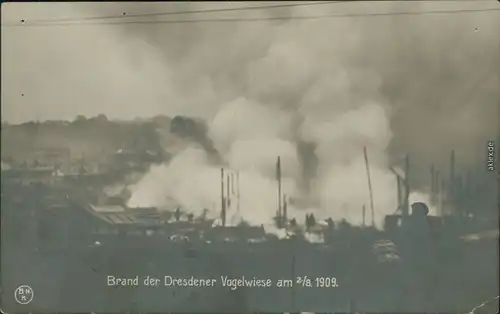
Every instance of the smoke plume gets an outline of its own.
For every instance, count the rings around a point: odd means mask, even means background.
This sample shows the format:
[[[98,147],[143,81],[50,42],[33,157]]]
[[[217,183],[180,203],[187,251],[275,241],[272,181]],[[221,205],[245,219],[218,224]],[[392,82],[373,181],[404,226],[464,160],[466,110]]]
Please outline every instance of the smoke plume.
[[[499,76],[494,66],[499,54],[497,31],[500,27],[498,13],[492,12],[476,13],[347,17],[324,19],[219,23],[138,24],[53,27],[2,28],[2,74],[12,79],[2,81],[2,98],[4,118],[14,121],[34,119],[71,119],[77,113],[92,115],[103,113],[112,118],[130,118],[157,114],[194,116],[204,119],[208,126],[208,134],[222,158],[222,164],[212,164],[202,149],[190,147],[176,155],[168,165],[152,168],[134,189],[132,204],[167,206],[167,202],[197,211],[208,207],[215,216],[220,208],[220,166],[241,173],[241,213],[244,219],[254,223],[266,223],[276,211],[277,197],[274,166],[277,155],[282,157],[284,192],[305,200],[308,206],[290,206],[290,216],[302,220],[306,209],[321,217],[346,218],[355,224],[361,222],[361,206],[369,207],[367,178],[362,149],[367,146],[373,190],[376,223],[396,209],[395,179],[387,167],[396,164],[402,154],[411,153],[412,187],[424,191],[429,183],[427,170],[431,162],[445,170],[450,149],[457,149],[458,171],[484,161],[484,142],[496,135]],[[214,18],[234,18],[344,14],[364,14],[409,11],[483,9],[487,3],[472,2],[420,3],[382,3],[342,3],[295,9],[224,13]],[[99,15],[209,8],[210,4],[96,4],[52,5],[60,15]],[[3,20],[37,17],[41,10],[9,4],[2,12]],[[200,13],[172,18],[182,20],[208,18]],[[310,189],[303,189],[305,180],[310,181]]]

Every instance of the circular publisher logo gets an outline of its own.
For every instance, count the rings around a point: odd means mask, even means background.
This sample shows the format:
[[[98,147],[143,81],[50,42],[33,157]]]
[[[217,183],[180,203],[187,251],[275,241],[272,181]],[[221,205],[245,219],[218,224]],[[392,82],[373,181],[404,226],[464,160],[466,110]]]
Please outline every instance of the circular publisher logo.
[[[34,295],[34,291],[33,290],[30,286],[26,285],[21,285],[15,290],[14,295],[16,302],[23,305],[29,304],[33,299]]]

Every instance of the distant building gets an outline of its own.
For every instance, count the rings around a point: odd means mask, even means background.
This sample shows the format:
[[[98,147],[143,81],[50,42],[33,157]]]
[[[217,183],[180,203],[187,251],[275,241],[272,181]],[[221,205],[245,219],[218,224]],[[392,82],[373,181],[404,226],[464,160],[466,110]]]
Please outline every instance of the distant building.
[[[119,231],[123,231],[127,233],[134,233],[144,231],[149,228],[155,228],[162,224],[160,214],[156,208],[143,208],[129,209],[122,206],[116,205],[97,206],[88,204],[85,208],[87,215],[86,223],[88,224],[89,228],[88,230],[93,230],[100,234],[113,234]]]
[[[22,184],[41,183],[48,184],[52,183],[59,179],[63,176],[63,173],[52,167],[40,167],[38,168],[12,168],[3,170],[2,175],[2,179],[8,181],[14,182]]]
[[[38,148],[31,157],[30,163],[33,164],[37,163],[38,164],[48,166],[54,166],[60,164],[65,164],[69,162],[71,158],[71,153],[70,149],[62,147],[46,147],[42,148]]]

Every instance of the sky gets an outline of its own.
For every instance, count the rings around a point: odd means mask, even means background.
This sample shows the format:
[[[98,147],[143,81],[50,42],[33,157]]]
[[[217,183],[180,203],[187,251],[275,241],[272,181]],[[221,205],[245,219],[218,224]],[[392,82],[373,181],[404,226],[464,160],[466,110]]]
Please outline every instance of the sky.
[[[389,91],[385,93],[404,116],[413,115],[417,121],[420,116],[436,112],[439,117],[445,112],[464,105],[468,98],[482,102],[498,81],[498,73],[492,65],[498,53],[498,37],[494,33],[498,29],[500,12],[398,16],[336,18],[300,21],[211,23],[89,25],[10,27],[3,24],[18,24],[23,19],[27,25],[41,20],[137,14],[265,5],[277,5],[271,2],[201,3],[69,3],[3,3],[2,9],[2,120],[14,122],[41,119],[73,119],[76,114],[96,115],[102,113],[114,118],[183,113],[193,115],[214,116],[212,102],[223,102],[241,92],[249,76],[269,78],[267,73],[248,73],[252,62],[263,59],[270,44],[288,36],[293,38],[285,49],[293,49],[297,46],[306,53],[307,48],[332,53],[330,60],[318,59],[316,63],[325,65],[351,49],[357,52],[348,61],[375,68]],[[494,1],[447,1],[443,3],[431,2],[405,3],[337,3],[277,9],[206,13],[108,20],[112,22],[140,20],[174,20],[306,15],[315,15],[499,8]],[[307,62],[298,60],[295,71],[306,70]],[[421,113],[423,107],[441,108]],[[297,73],[274,73],[276,77]],[[492,112],[482,109],[486,118]],[[478,80],[481,91],[473,85]],[[459,91],[468,96],[454,96]],[[456,124],[465,118],[457,117]],[[296,95],[282,95],[292,98]]]

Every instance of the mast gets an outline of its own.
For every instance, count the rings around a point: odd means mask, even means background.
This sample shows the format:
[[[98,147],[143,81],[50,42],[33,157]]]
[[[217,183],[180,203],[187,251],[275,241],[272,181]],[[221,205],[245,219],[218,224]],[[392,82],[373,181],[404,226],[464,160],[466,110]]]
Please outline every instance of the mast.
[[[286,223],[287,219],[287,199],[286,194],[284,194],[283,199],[283,219]]]
[[[278,188],[278,206],[277,217],[280,221],[282,213],[281,212],[281,199],[282,195],[281,190],[281,165],[280,156],[278,156],[277,159],[276,169],[276,173]]]
[[[451,151],[450,160],[450,168],[449,189],[449,193],[448,200],[449,204],[448,207],[448,211],[450,211],[450,213],[453,213],[455,209],[454,207],[455,205],[455,183],[456,185],[455,178],[455,151],[453,150]]]
[[[409,173],[410,168],[409,159],[409,154],[407,154],[405,158],[405,176],[404,180],[405,192],[402,211],[404,216],[407,216],[409,213],[409,198],[410,192]]]
[[[396,173],[397,187],[397,206],[398,210],[400,210],[402,205],[402,197],[401,182],[401,178]]]
[[[228,209],[231,205],[230,192],[231,182],[230,178],[231,178],[229,173],[227,176],[227,190],[226,195],[227,203],[227,207]]]
[[[237,171],[236,176],[236,181],[237,179],[236,185],[236,189],[237,189],[236,193],[237,201],[237,211],[239,214],[240,210],[240,184],[239,175],[239,171]]]
[[[236,194],[235,187],[234,173],[232,171],[231,176],[231,195],[235,195]]]
[[[370,174],[368,157],[367,152],[366,145],[363,149],[366,168],[367,174],[368,184],[370,200],[371,214],[372,225],[373,227],[375,223],[374,214],[374,207],[373,192],[372,187]]]
[[[434,164],[432,164],[430,168],[431,184],[431,201],[433,204],[435,200],[436,190],[436,180],[435,182],[436,177],[436,173]]]
[[[362,209],[362,226],[365,227],[366,225],[365,220],[366,208],[365,204],[363,204]]]
[[[447,214],[447,192],[448,192],[446,188],[447,185],[445,179],[442,179],[441,182],[440,204],[440,213],[442,216]]]
[[[226,221],[226,207],[224,195],[224,168],[221,168],[221,219],[222,225],[224,228]]]

